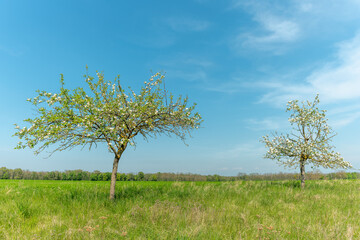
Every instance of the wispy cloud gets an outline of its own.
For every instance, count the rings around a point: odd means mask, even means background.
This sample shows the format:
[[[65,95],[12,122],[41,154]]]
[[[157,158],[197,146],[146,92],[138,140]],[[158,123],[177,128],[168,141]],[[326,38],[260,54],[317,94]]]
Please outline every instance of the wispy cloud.
[[[209,67],[213,66],[214,64],[213,62],[206,59],[198,59],[192,57],[184,59],[184,62],[185,64],[194,65],[206,68]]]
[[[355,103],[352,103],[348,104],[341,104],[341,106],[329,108],[327,116],[329,117],[330,121],[329,121],[331,126],[335,128],[340,128],[344,126],[348,125],[354,122],[359,119],[360,119],[360,104]]]
[[[257,85],[261,88],[266,88],[270,90],[266,93],[259,99],[258,103],[268,103],[276,107],[284,107],[288,101],[295,99],[302,100],[311,98],[317,94],[316,90],[311,88],[311,86],[304,85],[300,83],[296,84],[289,82],[283,82],[275,81],[273,82],[258,82]]]
[[[261,26],[262,33],[249,33],[241,34],[237,36],[237,41],[239,41],[243,47],[252,47],[264,50],[270,50],[279,49],[281,46],[277,44],[282,44],[286,43],[293,42],[299,39],[300,35],[300,29],[299,25],[295,22],[291,20],[287,19],[282,19],[278,17],[270,15],[261,15],[256,17],[256,20]]]
[[[204,88],[208,91],[210,91],[228,94],[233,94],[241,92],[242,90],[245,91],[244,84],[243,82],[234,80],[235,81],[226,81],[219,83],[214,84],[210,84]]]
[[[360,98],[360,58],[360,34],[357,34],[353,39],[340,43],[336,61],[327,63],[320,69],[312,73],[307,79],[307,81],[311,87],[321,94],[326,100],[331,101]]]
[[[259,81],[255,85],[260,88],[267,89],[267,93],[261,96],[259,103],[267,103],[276,107],[284,107],[287,101],[295,99],[303,100],[308,99],[313,99],[316,94],[320,94],[321,103],[326,105],[326,109],[328,109],[328,113],[332,120],[332,124],[335,128],[345,126],[359,119],[360,117],[360,106],[357,102],[360,98],[360,33],[355,35],[352,39],[337,44],[337,51],[332,60],[323,63],[322,65],[308,73],[304,81],[300,81],[296,83],[290,78],[283,77],[283,79],[264,82]]]
[[[302,99],[312,97],[316,94],[319,93],[323,101],[327,103],[332,103],[344,100],[352,100],[360,98],[360,45],[360,34],[357,34],[353,39],[340,43],[338,49],[337,53],[333,61],[326,62],[320,67],[314,70],[306,77],[304,82],[298,84],[288,83],[289,81],[276,82],[276,81],[264,83],[262,87],[270,89],[270,91],[262,97],[261,102],[267,102],[272,103],[275,105],[282,105],[289,100],[296,98]]]
[[[266,51],[270,51],[275,54],[281,54],[286,51],[287,45],[297,41],[301,38],[302,34],[301,26],[296,18],[283,12],[276,2],[275,2],[273,7],[264,1],[234,1],[230,9],[242,8],[253,16],[253,20],[256,24],[252,28],[245,31],[243,30],[231,41],[234,47],[239,51],[251,48],[254,49]],[[282,5],[288,5],[287,3]]]
[[[295,0],[285,1],[272,1],[260,0],[256,1],[246,0],[234,0],[231,4],[230,9],[235,11],[240,10],[249,13],[252,17],[255,24],[250,28],[240,27],[241,31],[230,40],[232,46],[239,52],[245,51],[250,48],[263,51],[267,51],[276,55],[285,54],[297,44],[301,40],[309,40],[319,38],[325,38],[328,36],[334,37],[337,33],[342,34],[342,24],[347,23],[347,29],[358,25],[354,21],[360,19],[360,2],[357,0],[344,1],[340,2],[335,0],[305,0],[299,1]]]
[[[174,78],[178,78],[182,79],[186,81],[193,82],[206,82],[208,78],[208,76],[206,72],[202,70],[195,70],[191,71],[181,70],[173,70],[171,68],[168,72],[170,77]]]
[[[356,112],[349,112],[345,114],[339,115],[335,115],[334,120],[333,118],[330,122],[329,120],[330,126],[331,126],[335,128],[339,128],[350,124],[359,119],[360,117],[360,111]]]
[[[288,123],[286,118],[274,117],[267,117],[263,119],[249,119],[245,120],[246,123],[251,129],[260,131],[265,130],[273,130],[284,129],[284,126],[286,126],[290,123]]]
[[[177,78],[181,79],[185,81],[194,82],[201,82],[203,83],[209,81],[209,69],[215,65],[215,63],[208,59],[203,57],[199,57],[191,55],[185,54],[180,54],[166,59],[162,59],[157,61],[155,60],[156,64],[166,68],[167,75],[172,78]]]
[[[206,21],[189,18],[168,18],[165,22],[172,30],[180,32],[197,32],[207,30],[210,25],[210,23]]]
[[[173,56],[164,60],[163,58],[160,60],[154,62],[156,63],[167,67],[184,66],[190,66],[195,67],[208,68],[214,66],[214,62],[206,58],[195,56],[191,54],[179,54],[175,56]]]
[[[245,159],[249,157],[254,158],[261,158],[264,153],[265,149],[260,143],[253,143],[239,144],[222,151],[217,152],[215,157],[219,159],[232,159],[245,158]]]
[[[23,54],[23,52],[18,50],[12,49],[14,48],[7,47],[0,45],[0,52],[3,52],[13,57],[17,57]]]

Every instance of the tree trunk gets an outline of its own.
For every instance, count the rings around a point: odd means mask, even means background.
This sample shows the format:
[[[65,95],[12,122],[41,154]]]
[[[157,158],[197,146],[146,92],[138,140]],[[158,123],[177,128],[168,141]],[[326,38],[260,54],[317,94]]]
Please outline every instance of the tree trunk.
[[[302,190],[305,186],[305,162],[304,160],[300,160],[300,172],[301,186]]]
[[[118,165],[120,158],[121,157],[115,156],[113,164],[113,168],[111,177],[110,194],[110,200],[114,200],[115,194],[116,177],[117,175]]]

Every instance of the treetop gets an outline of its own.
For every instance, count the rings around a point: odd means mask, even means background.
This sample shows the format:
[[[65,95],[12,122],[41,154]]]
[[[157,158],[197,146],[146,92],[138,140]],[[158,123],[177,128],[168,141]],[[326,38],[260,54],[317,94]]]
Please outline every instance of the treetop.
[[[61,85],[60,92],[54,93],[37,90],[38,96],[26,100],[36,107],[36,117],[25,119],[31,126],[21,128],[15,124],[18,130],[14,135],[19,137],[21,140],[15,148],[20,149],[27,147],[32,148],[39,146],[35,152],[37,154],[52,144],[56,144],[57,148],[53,152],[72,148],[79,145],[91,147],[101,142],[105,142],[111,152],[118,154],[120,150],[125,149],[127,144],[134,145],[135,141],[134,137],[140,134],[146,139],[150,137],[155,137],[160,134],[175,135],[184,140],[191,130],[199,128],[202,121],[200,114],[195,111],[196,103],[188,107],[188,98],[180,96],[175,99],[174,95],[167,92],[163,83],[165,75],[158,73],[154,74],[137,93],[129,87],[127,92],[121,85],[119,76],[113,81],[105,81],[103,73],[97,72],[97,79],[87,75],[83,76],[90,89],[88,92],[79,87],[72,90],[66,89],[63,74],[60,80]]]
[[[315,168],[321,166],[325,168],[351,168],[351,164],[343,160],[339,153],[334,151],[334,147],[331,143],[332,138],[336,135],[328,124],[326,116],[326,111],[318,109],[318,104],[320,103],[319,96],[317,94],[313,102],[307,101],[300,104],[298,100],[289,101],[287,105],[287,111],[291,112],[289,119],[290,124],[293,126],[293,132],[286,134],[273,134],[273,139],[266,135],[262,139],[268,149],[268,150],[264,157],[276,160],[281,164],[290,167],[296,166],[301,161],[312,164]]]

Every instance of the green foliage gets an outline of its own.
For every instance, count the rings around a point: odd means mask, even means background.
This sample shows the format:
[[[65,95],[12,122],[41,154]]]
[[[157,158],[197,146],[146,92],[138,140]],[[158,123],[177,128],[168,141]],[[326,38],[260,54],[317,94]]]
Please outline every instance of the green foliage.
[[[9,173],[10,172],[6,172],[2,175],[2,179],[9,179],[10,178]]]
[[[145,174],[142,172],[138,172],[137,176],[137,180],[139,181],[143,181],[145,177]]]
[[[111,173],[107,172],[103,173],[102,174],[102,180],[105,181],[109,181],[111,178]]]
[[[91,181],[97,181],[101,180],[101,176],[100,178],[101,172],[97,170],[96,170],[90,174],[90,177]]]
[[[237,177],[213,175],[203,175],[187,173],[160,173],[154,174],[140,172],[136,174],[117,173],[117,181],[128,181],[132,178],[132,181],[195,181],[199,182],[206,181],[233,181],[237,180],[248,181],[262,181],[267,180],[271,181],[286,180],[292,180],[299,179],[299,175],[292,173],[280,173],[266,174],[250,173],[252,174],[239,173]],[[47,172],[37,172],[19,169],[8,169],[3,166],[0,170],[0,179],[15,179],[18,175],[14,172],[22,172],[21,179],[32,180],[54,180],[77,181],[81,180],[90,181],[103,181],[104,174],[108,175],[105,179],[109,180],[110,172],[102,173],[97,170],[90,172],[79,170],[67,170],[64,172],[55,171]],[[312,180],[318,180],[349,179],[360,179],[360,173],[356,172],[346,172],[342,171],[330,173],[322,173],[319,171],[307,172],[307,179]],[[144,173],[144,177],[142,177]]]
[[[158,180],[158,176],[156,174],[152,174],[149,179],[149,181],[157,181]]]
[[[116,175],[120,178],[117,180],[123,181],[127,181],[127,175],[123,173]]]
[[[128,175],[127,173],[127,180],[130,181],[134,181],[135,179],[135,175],[133,173],[129,173]]]
[[[351,173],[347,173],[347,179],[357,179],[357,173],[355,172]]]
[[[15,170],[14,168],[13,175],[14,173],[13,179],[22,179],[23,177],[23,172],[20,168],[16,168]]]
[[[110,199],[114,199],[116,175],[119,161],[128,144],[135,145],[135,136],[140,135],[145,139],[158,136],[160,134],[175,135],[184,141],[191,130],[199,128],[202,121],[200,116],[195,110],[196,103],[188,107],[188,98],[180,96],[176,98],[162,86],[164,75],[157,73],[145,82],[139,93],[134,92],[130,87],[128,93],[121,87],[119,76],[114,82],[105,80],[102,73],[97,73],[97,80],[88,75],[84,76],[90,91],[86,91],[80,87],[73,90],[66,89],[62,74],[60,92],[52,94],[46,91],[37,90],[38,96],[26,100],[33,104],[37,111],[36,117],[23,120],[31,126],[21,128],[15,124],[16,131],[14,135],[21,140],[14,149],[36,148],[35,155],[53,145],[57,146],[51,153],[80,146],[92,148],[92,146],[102,143],[107,144],[108,150],[115,155],[112,172],[113,178],[107,174],[102,174],[101,178],[104,182],[111,178]],[[69,180],[82,180],[82,171],[75,174],[71,172],[65,176]],[[137,177],[129,175],[127,180],[134,181]],[[44,178],[49,179],[49,175]]]
[[[80,87],[71,91],[65,88],[63,76],[61,76],[61,87],[59,93],[51,93],[44,91],[37,91],[38,96],[27,100],[37,108],[37,116],[24,120],[31,126],[21,128],[15,124],[18,130],[14,135],[20,138],[17,149],[38,147],[35,153],[37,154],[55,143],[57,147],[53,152],[72,148],[79,145],[91,147],[102,142],[106,143],[110,151],[120,158],[121,154],[126,148],[128,144],[135,145],[134,136],[141,135],[146,139],[162,133],[169,135],[173,134],[184,140],[188,132],[200,126],[201,118],[199,114],[194,111],[196,104],[187,108],[188,98],[178,97],[176,100],[172,94],[161,88],[164,76],[158,73],[152,76],[149,81],[145,82],[139,94],[130,89],[128,93],[121,87],[119,76],[114,82],[105,81],[102,73],[97,73],[97,82],[89,75],[84,76],[90,90],[89,93]]]
[[[291,112],[289,121],[293,128],[293,130],[290,134],[280,135],[275,134],[271,139],[269,136],[264,136],[262,141],[268,149],[265,158],[276,160],[280,163],[288,167],[298,167],[300,163],[301,165],[310,164],[314,167],[335,168],[351,168],[351,164],[343,160],[339,153],[334,151],[334,147],[330,144],[334,134],[331,128],[327,123],[328,120],[325,115],[326,111],[318,109],[319,99],[318,94],[313,102],[307,101],[299,105],[298,100],[290,101],[288,103],[287,111]]]
[[[206,176],[206,181],[221,181],[221,176],[220,176],[216,174],[214,175],[210,175]]]

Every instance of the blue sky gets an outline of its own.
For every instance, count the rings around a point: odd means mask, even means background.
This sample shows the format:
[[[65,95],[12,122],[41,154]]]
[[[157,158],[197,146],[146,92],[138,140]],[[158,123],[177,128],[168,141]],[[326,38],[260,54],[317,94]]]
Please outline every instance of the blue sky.
[[[70,88],[85,86],[83,75],[88,64],[90,74],[95,75],[95,71],[103,71],[107,79],[113,79],[119,73],[123,84],[138,88],[154,72],[161,71],[166,72],[166,88],[175,94],[189,95],[190,101],[198,103],[198,111],[204,118],[203,126],[188,139],[186,147],[180,139],[163,137],[146,142],[139,138],[136,149],[129,147],[120,161],[119,172],[187,172],[207,174],[235,175],[239,172],[251,173],[255,172],[262,173],[298,170],[288,170],[262,157],[266,150],[259,140],[261,136],[276,131],[289,131],[288,115],[285,111],[287,101],[295,99],[313,99],[316,93],[320,93],[321,107],[328,110],[329,123],[338,134],[333,142],[338,152],[358,170],[360,163],[360,65],[360,0],[338,1],[329,0],[269,1],[217,1],[207,0],[159,1],[18,1],[2,0],[0,4],[0,107],[2,114],[0,118],[0,166],[44,171],[74,169],[111,171],[113,157],[104,145],[90,151],[78,149],[56,153],[48,159],[46,152],[35,157],[31,150],[13,150],[19,139],[11,137],[14,132],[14,122],[23,125],[22,120],[34,115],[33,107],[25,100],[34,96],[37,89],[55,92],[59,89],[59,74],[63,72],[66,85]]]

